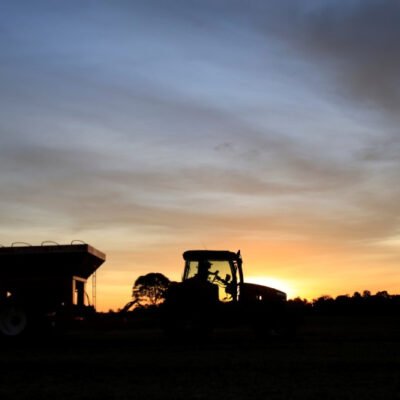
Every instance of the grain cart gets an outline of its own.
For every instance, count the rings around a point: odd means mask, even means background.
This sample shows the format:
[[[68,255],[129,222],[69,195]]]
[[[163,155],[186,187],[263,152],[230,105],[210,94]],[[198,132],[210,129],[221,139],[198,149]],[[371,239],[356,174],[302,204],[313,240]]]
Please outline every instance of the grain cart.
[[[250,325],[259,332],[276,335],[287,334],[291,328],[292,322],[288,315],[287,308],[287,297],[285,293],[276,289],[251,283],[245,283],[244,279],[240,252],[205,250],[190,250],[183,253],[184,262],[185,260],[182,282],[172,284],[167,293],[164,305],[165,314],[164,321],[165,327],[168,333],[176,334],[188,329],[201,334],[215,327],[222,326]]]
[[[87,280],[105,260],[104,254],[87,244],[75,243],[68,245],[46,244],[44,243],[40,246],[20,246],[0,247],[0,335],[7,336],[17,336],[30,332],[39,332],[46,328],[55,328],[64,326],[76,319],[83,318],[90,309],[85,288]]]

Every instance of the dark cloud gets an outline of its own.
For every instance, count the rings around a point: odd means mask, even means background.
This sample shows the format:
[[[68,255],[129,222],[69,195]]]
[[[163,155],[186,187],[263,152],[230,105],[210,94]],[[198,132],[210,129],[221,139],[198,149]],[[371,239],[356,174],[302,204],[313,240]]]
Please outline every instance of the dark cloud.
[[[285,2],[286,6],[274,6],[273,18],[269,18],[265,23],[265,29],[284,40],[299,52],[307,54],[335,78],[341,92],[349,94],[363,105],[375,106],[396,114],[400,103],[400,23],[400,3],[389,0],[376,1],[372,0],[343,2],[335,1],[325,1],[317,3],[312,7],[308,7],[303,3]]]
[[[201,29],[215,31],[219,37],[223,35],[231,35],[233,40],[240,40],[239,31],[243,36],[251,32],[267,33],[267,41],[276,40],[292,48],[292,58],[305,59],[311,64],[315,63],[316,67],[315,72],[325,70],[327,80],[335,80],[324,89],[341,93],[360,103],[361,106],[379,107],[383,110],[396,114],[400,101],[400,35],[400,3],[389,0],[357,0],[344,2],[333,0],[302,2],[289,1],[255,1],[244,3],[240,1],[224,1],[220,2],[206,1],[170,2],[167,8],[163,2],[151,2],[141,9],[149,14],[162,16],[168,26],[172,21],[185,28],[197,29],[197,34],[201,34]],[[268,58],[272,55],[267,47],[259,55]],[[331,87],[336,82],[337,90]]]

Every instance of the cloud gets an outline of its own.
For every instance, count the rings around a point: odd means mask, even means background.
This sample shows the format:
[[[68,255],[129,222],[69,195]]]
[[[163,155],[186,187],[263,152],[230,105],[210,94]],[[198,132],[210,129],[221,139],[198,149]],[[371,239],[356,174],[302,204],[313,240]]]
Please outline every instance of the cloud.
[[[334,77],[341,93],[345,93],[364,106],[378,107],[382,110],[392,113],[397,113],[400,101],[400,77],[398,72],[400,67],[400,26],[398,22],[400,17],[400,3],[388,0],[377,1],[371,0],[342,2],[334,1],[313,2],[311,7],[303,3],[284,2],[283,6],[276,5],[271,15],[266,19],[263,29],[267,32],[271,33],[283,40],[299,53],[308,54],[312,60]]]
[[[306,236],[362,240],[392,234],[396,229],[395,221],[397,192],[393,188],[398,179],[397,139],[388,121],[378,121],[373,137],[354,137],[349,117],[338,124],[334,116],[313,109],[316,96],[332,102],[329,92],[338,88],[353,101],[345,104],[351,114],[359,104],[373,104],[391,115],[398,105],[397,73],[399,65],[397,16],[400,8],[393,2],[288,2],[256,2],[171,1],[166,8],[165,2],[118,2],[93,2],[80,13],[76,13],[79,2],[69,2],[41,13],[49,3],[43,2],[29,15],[18,7],[19,22],[25,21],[29,29],[18,30],[11,19],[5,29],[13,43],[4,53],[0,165],[3,171],[2,216],[10,222],[9,210],[18,205],[26,219],[45,219],[52,224],[58,214],[62,224],[98,229],[108,226],[157,226],[180,230],[192,226],[193,231],[215,229],[263,230],[267,232],[301,232]],[[304,93],[304,70],[298,70],[299,60],[328,79],[321,92]],[[291,70],[293,76],[281,85],[273,86],[273,79],[286,79]],[[361,136],[374,128],[360,123]],[[64,13],[74,17],[72,32]],[[48,40],[49,33],[54,27],[56,35]],[[111,28],[109,36],[103,29],[105,25]],[[50,23],[44,29],[43,18]],[[280,45],[285,51],[275,52]]]
[[[1,213],[3,224],[15,227],[28,224],[67,227],[80,231],[124,229],[133,232],[138,229],[154,228],[180,235],[184,232],[223,233],[267,232],[287,235],[300,234],[306,237],[354,240],[373,238],[377,235],[387,236],[396,226],[390,216],[399,210],[394,201],[389,209],[384,197],[374,203],[374,195],[367,201],[359,173],[346,172],[338,173],[339,167],[321,160],[301,160],[293,157],[294,148],[289,152],[278,151],[283,166],[288,163],[287,171],[280,175],[259,167],[236,168],[234,164],[230,168],[224,163],[174,165],[169,162],[137,168],[128,164],[115,168],[119,156],[117,152],[105,158],[95,151],[20,145],[13,150],[9,147],[0,162],[2,170],[7,172],[0,180],[2,187],[7,187],[1,198]],[[352,197],[358,191],[363,198],[363,203],[359,203],[363,213],[352,208],[361,199]],[[377,218],[374,214],[382,206],[386,207],[384,216]]]

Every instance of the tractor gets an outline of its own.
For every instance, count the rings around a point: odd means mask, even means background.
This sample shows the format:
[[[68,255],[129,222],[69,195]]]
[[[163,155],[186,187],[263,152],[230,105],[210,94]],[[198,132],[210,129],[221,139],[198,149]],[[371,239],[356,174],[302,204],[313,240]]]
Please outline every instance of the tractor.
[[[256,284],[244,282],[241,252],[237,252],[214,250],[190,250],[183,253],[184,263],[183,277],[181,282],[172,283],[167,291],[164,306],[164,324],[166,332],[175,334],[190,329],[200,334],[211,331],[217,327],[229,327],[243,325],[252,326],[256,331],[271,335],[287,335],[293,330],[293,322],[289,315],[287,308],[287,294],[276,289]]]

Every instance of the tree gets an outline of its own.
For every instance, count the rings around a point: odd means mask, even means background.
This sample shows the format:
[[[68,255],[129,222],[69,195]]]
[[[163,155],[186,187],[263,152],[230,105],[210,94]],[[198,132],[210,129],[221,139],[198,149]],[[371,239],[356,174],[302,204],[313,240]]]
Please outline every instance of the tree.
[[[160,273],[150,273],[138,277],[135,282],[132,289],[132,297],[135,302],[139,305],[144,306],[156,306],[163,302],[165,298],[166,292],[169,286],[170,281],[167,277]]]
[[[375,296],[381,298],[389,299],[391,297],[387,291],[385,290],[383,291],[378,291]]]
[[[363,298],[370,298],[371,296],[371,292],[368,290],[364,290],[363,293]]]

